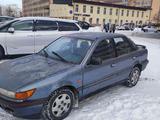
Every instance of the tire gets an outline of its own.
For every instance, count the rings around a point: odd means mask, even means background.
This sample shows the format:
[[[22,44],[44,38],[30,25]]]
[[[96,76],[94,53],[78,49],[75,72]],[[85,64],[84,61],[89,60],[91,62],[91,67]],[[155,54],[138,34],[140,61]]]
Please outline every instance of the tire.
[[[128,87],[132,87],[136,86],[139,80],[141,73],[141,71],[138,67],[134,67],[131,72],[129,76],[129,78],[125,83],[126,86]]]
[[[72,109],[74,101],[74,95],[72,91],[68,89],[61,89],[56,91],[55,91],[51,96],[47,103],[44,106],[42,110],[42,116],[44,119],[45,120],[62,120],[67,117],[70,113]]]
[[[5,55],[4,54],[4,50],[0,45],[0,60],[2,60],[3,59]]]

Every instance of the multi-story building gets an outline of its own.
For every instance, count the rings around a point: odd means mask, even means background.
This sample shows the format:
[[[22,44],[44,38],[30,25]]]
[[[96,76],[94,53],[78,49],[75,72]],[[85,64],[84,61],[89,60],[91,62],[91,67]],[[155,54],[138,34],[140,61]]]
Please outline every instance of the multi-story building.
[[[151,13],[150,20],[152,23],[160,23],[160,0],[152,0],[152,9]]]
[[[51,0],[22,0],[23,14],[23,16],[49,16],[49,9],[50,3],[53,1]]]
[[[32,0],[23,0],[23,4],[24,16],[47,16],[47,14],[44,14],[44,9],[45,11],[47,7],[48,15],[48,16],[52,17],[70,19],[74,19],[84,21],[86,21],[92,24],[102,24],[106,22],[109,22],[118,24],[131,23],[140,24],[144,24],[149,22],[150,13],[150,9],[146,8],[137,7],[131,6],[119,5],[111,4],[103,2],[99,2],[83,0],[54,0],[46,2],[43,6],[37,3],[38,4],[32,4]],[[45,0],[36,0],[33,2],[38,1],[41,3]],[[28,8],[31,7],[30,9]]]

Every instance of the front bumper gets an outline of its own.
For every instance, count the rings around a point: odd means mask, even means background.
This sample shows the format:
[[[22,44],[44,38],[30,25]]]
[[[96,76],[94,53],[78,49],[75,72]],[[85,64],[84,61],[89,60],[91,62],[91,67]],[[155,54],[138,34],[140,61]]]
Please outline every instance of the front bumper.
[[[142,62],[142,72],[144,70],[149,62],[149,60],[146,60]]]
[[[41,117],[41,113],[40,115],[43,105],[47,100],[46,98],[42,99],[34,100],[30,100],[22,102],[17,102],[9,101],[3,98],[0,98],[0,107],[4,110],[10,114],[11,114],[16,117],[28,119],[36,119]]]

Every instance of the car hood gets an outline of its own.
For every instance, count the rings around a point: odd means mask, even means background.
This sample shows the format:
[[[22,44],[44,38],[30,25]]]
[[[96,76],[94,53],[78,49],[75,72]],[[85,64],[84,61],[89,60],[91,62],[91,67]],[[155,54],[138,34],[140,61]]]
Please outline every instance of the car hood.
[[[27,56],[20,58],[4,62],[5,63],[0,64],[0,88],[2,88],[11,91],[15,91],[20,88],[37,80],[44,79],[51,75],[68,70],[69,69],[75,65],[71,64],[65,63],[48,58],[38,55],[29,55],[31,56]]]

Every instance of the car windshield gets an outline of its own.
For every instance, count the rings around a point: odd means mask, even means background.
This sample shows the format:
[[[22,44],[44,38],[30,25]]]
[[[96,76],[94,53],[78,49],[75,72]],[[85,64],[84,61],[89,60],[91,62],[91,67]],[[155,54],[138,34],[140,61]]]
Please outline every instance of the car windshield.
[[[66,37],[62,37],[58,39],[52,43],[47,47],[43,50],[42,51],[42,52],[45,57],[49,57],[53,59],[55,59],[66,62],[76,64],[80,64],[84,58],[88,51],[92,43],[92,41],[79,38]]]

